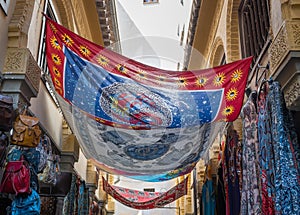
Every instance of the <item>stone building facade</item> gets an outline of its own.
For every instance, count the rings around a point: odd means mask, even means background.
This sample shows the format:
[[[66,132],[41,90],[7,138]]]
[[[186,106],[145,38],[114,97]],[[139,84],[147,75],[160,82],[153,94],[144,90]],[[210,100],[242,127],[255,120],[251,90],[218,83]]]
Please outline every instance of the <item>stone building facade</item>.
[[[195,0],[192,7],[187,44],[185,56],[185,68],[190,70],[195,69],[209,68],[250,56],[255,56],[249,74],[247,87],[253,90],[258,88],[263,80],[271,78],[280,82],[286,102],[287,107],[291,110],[294,117],[296,129],[299,137],[300,107],[300,34],[300,1],[296,0],[286,0],[282,1],[270,0],[257,1],[241,0],[205,0],[203,1]],[[222,138],[222,131],[210,150],[210,159],[215,166],[216,164],[219,152],[219,145]],[[198,192],[201,193],[201,189],[206,161],[200,160],[197,166],[197,172]],[[241,133],[241,121],[239,118],[234,124],[235,128]],[[212,168],[212,174],[216,176],[215,168]],[[193,203],[197,202],[194,198]]]
[[[28,106],[28,111],[31,115],[39,118],[39,124],[42,130],[50,139],[55,151],[60,157],[61,177],[70,179],[72,174],[76,174],[80,179],[84,180],[89,192],[90,200],[94,200],[97,204],[97,207],[102,207],[103,213],[101,214],[106,214],[105,206],[107,202],[107,198],[101,190],[99,176],[104,175],[84,157],[77,140],[65,121],[63,116],[49,87],[48,76],[45,60],[44,32],[45,18],[42,13],[46,14],[64,26],[89,40],[104,46],[104,41],[102,32],[103,28],[107,23],[100,24],[98,10],[98,6],[94,0],[79,0],[74,1],[64,0],[9,0],[0,2],[0,93],[13,96],[14,108],[17,110]],[[56,208],[62,208],[64,196],[56,196]],[[50,188],[48,186],[40,185],[41,192],[40,195],[52,195],[47,193]],[[57,210],[55,214],[61,214],[62,210]],[[70,186],[70,184],[63,184],[59,186]]]

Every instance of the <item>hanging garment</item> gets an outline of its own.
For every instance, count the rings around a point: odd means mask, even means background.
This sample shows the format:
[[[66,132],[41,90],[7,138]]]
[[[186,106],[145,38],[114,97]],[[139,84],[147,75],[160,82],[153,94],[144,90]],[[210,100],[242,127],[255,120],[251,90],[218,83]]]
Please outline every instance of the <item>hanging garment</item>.
[[[224,180],[227,180],[228,198],[228,202],[227,207],[230,207],[229,208],[229,214],[228,212],[228,208],[226,210],[226,214],[235,215],[239,215],[240,213],[240,195],[241,179],[240,181],[241,175],[241,145],[238,140],[238,136],[236,130],[230,128],[228,131],[225,148],[225,167],[227,174],[227,178],[224,178]]]
[[[213,182],[210,178],[210,180],[206,180],[204,184],[203,183],[202,191],[202,195],[203,213],[205,215],[214,215],[215,213],[215,209],[216,205],[214,191],[213,186]]]
[[[243,178],[242,182],[241,199],[241,215],[248,215],[253,214],[257,215],[261,214],[261,198],[259,186],[259,177],[258,154],[258,149],[257,126],[257,118],[256,107],[254,102],[256,99],[256,91],[251,93],[248,100],[242,109],[241,116],[243,120],[243,130],[242,153],[242,174]]]
[[[299,170],[297,158],[295,157],[293,140],[290,138],[296,136],[291,134],[289,128],[289,115],[285,105],[283,96],[281,90],[280,84],[277,82],[273,82],[270,86],[270,90],[268,96],[267,96],[270,102],[271,111],[272,129],[272,134],[274,150],[275,174],[275,208],[276,214],[296,215],[300,214],[300,193]]]
[[[228,190],[228,171],[226,159],[226,155],[225,153],[226,147],[225,142],[223,142],[222,147],[223,154],[222,155],[222,161],[223,177],[224,183],[225,199],[226,215],[230,215],[229,197]]]
[[[223,174],[223,170],[221,166],[218,167],[217,178],[217,182],[216,199],[216,209],[217,215],[225,215],[226,213],[225,193],[224,185]]]
[[[266,98],[266,93],[262,92],[259,96],[258,105],[258,130],[259,152],[261,187],[262,209],[262,213],[266,215],[271,215],[275,214],[274,207],[275,188],[274,185],[274,157],[273,148],[271,126],[271,118],[269,110],[269,99]]]
[[[64,215],[68,215],[73,214],[74,210],[75,197],[76,193],[76,185],[77,177],[74,173],[72,176],[72,181],[69,193],[68,193],[64,199],[63,211],[62,214]]]
[[[78,206],[78,214],[81,215],[88,215],[89,213],[89,200],[88,187],[87,189],[85,181],[80,181],[79,191]]]

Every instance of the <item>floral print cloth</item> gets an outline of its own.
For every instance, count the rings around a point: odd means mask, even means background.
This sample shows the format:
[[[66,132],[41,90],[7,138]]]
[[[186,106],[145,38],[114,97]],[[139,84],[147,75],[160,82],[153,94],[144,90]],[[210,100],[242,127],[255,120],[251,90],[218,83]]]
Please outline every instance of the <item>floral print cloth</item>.
[[[255,91],[250,94],[248,101],[243,107],[241,112],[241,116],[243,120],[243,130],[242,153],[242,174],[243,178],[242,182],[241,199],[241,215],[257,215],[261,214],[261,198],[259,186],[259,177],[258,154],[258,149],[257,126],[257,116],[255,103],[257,93]]]

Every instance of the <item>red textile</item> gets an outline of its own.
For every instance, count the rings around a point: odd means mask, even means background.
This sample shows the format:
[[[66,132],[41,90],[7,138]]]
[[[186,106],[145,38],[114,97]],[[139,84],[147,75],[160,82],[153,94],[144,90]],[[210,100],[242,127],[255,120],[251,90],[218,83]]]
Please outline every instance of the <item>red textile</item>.
[[[117,187],[110,185],[102,176],[103,184],[103,190],[113,197],[114,199],[127,206],[136,209],[151,209],[161,207],[172,202],[181,197],[187,194],[187,185],[188,177],[183,181],[172,188],[166,192],[162,193],[156,192],[153,193],[140,191]]]

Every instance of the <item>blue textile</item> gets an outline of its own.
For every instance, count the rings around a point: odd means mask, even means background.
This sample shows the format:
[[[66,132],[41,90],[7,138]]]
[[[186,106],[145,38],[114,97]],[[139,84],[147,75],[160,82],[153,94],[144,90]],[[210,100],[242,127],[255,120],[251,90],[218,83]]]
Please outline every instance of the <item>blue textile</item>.
[[[272,133],[274,150],[275,174],[275,209],[277,214],[290,215],[300,215],[300,197],[299,168],[297,159],[294,152],[295,151],[293,142],[291,136],[296,137],[293,135],[291,135],[291,131],[289,128],[289,120],[283,97],[280,86],[279,82],[273,82],[270,86],[270,90],[268,96],[270,100],[271,105],[272,127]]]
[[[202,191],[202,195],[203,213],[205,215],[214,215],[215,213],[215,209],[216,205],[214,192],[213,187],[213,181],[211,180],[205,180],[207,181],[203,184]]]

